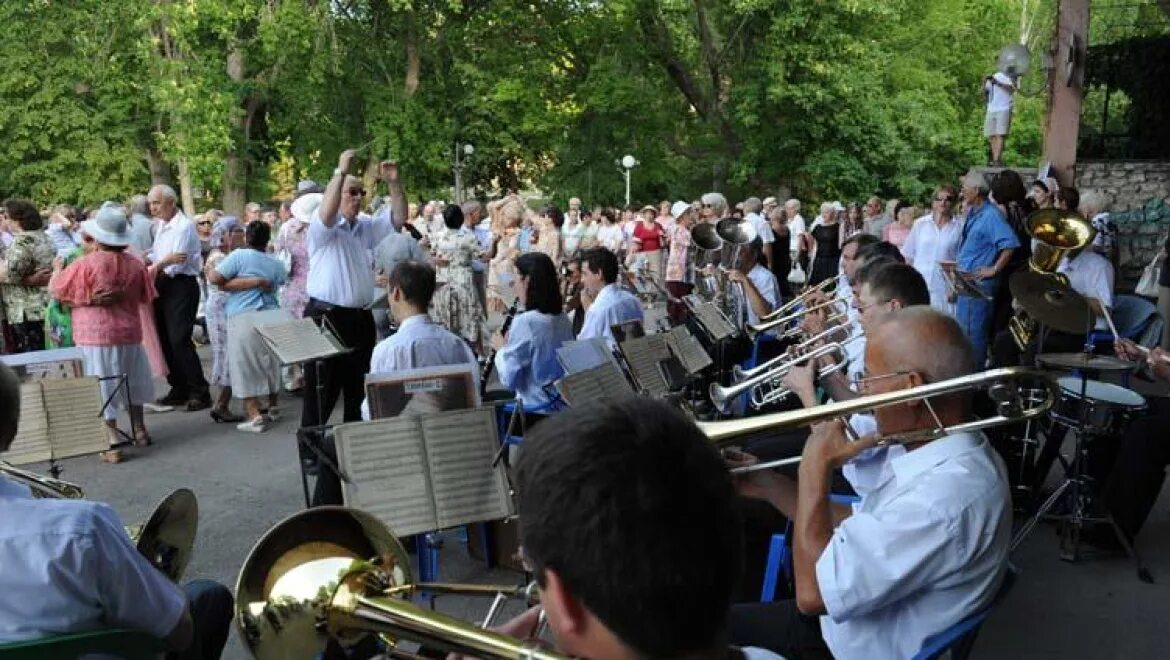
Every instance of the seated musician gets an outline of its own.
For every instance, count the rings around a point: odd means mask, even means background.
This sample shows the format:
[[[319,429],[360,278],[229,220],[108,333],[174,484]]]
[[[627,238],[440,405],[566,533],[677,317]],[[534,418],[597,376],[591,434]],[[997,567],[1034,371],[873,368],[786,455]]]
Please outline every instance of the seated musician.
[[[729,283],[736,283],[742,286],[732,288],[734,298],[733,307],[737,317],[730,320],[739,327],[760,324],[760,318],[766,316],[782,303],[779,291],[779,284],[775,276],[768,268],[763,253],[763,242],[758,238],[747,245],[740,253],[738,262],[735,267],[727,271],[727,279]]]
[[[729,630],[732,643],[763,646],[788,657],[885,658],[909,658],[919,651],[924,641],[992,603],[1005,574],[1011,528],[1011,510],[1005,467],[982,434],[958,433],[903,446],[905,452],[888,460],[880,481],[852,507],[830,503],[829,485],[834,471],[874,445],[873,435],[851,443],[840,421],[816,424],[804,448],[797,481],[773,472],[756,471],[736,480],[741,493],[766,500],[794,520],[795,601],[734,605]],[[955,320],[924,305],[894,311],[872,331],[866,352],[867,374],[860,386],[863,395],[881,394],[968,375],[976,370],[972,347]],[[937,428],[936,418],[947,426],[970,420],[971,397],[964,392],[932,398],[930,410],[921,400],[875,409],[878,430],[884,437]]]
[[[562,304],[555,267],[551,259],[543,253],[535,252],[522,255],[515,262],[516,275],[513,281],[514,293],[525,310],[514,317],[506,336],[496,333],[492,340],[493,347],[497,349],[494,360],[501,384],[514,392],[526,407],[533,407],[549,403],[549,396],[544,387],[563,377],[564,373],[557,359],[556,351],[564,342],[573,340],[571,323],[562,310]]]
[[[532,431],[515,471],[522,553],[540,588],[540,601],[559,652],[584,658],[664,658],[765,660],[777,656],[761,649],[727,647],[726,621],[732,588],[740,569],[742,544],[731,478],[711,443],[682,413],[665,402],[646,398],[626,398],[592,402],[553,416]],[[536,626],[539,610],[535,607],[502,627],[503,632],[529,638]]]
[[[0,531],[0,644],[103,629],[133,629],[159,638],[174,658],[218,658],[225,644],[233,612],[233,596],[223,585],[207,580],[195,580],[180,588],[155,568],[136,549],[117,514],[106,504],[86,500],[34,498],[28,487],[0,476],[0,507],[5,512]],[[0,364],[0,451],[7,451],[17,433],[20,409],[20,382],[11,368]]]
[[[577,338],[583,340],[604,336],[612,347],[616,341],[611,330],[612,325],[644,320],[641,302],[632,294],[617,284],[619,267],[616,255],[604,248],[594,248],[583,252],[581,259],[581,280],[584,288],[583,301],[586,308],[583,326]]]
[[[1115,274],[1113,266],[1107,258],[1089,248],[1068,252],[1061,261],[1056,273],[1067,275],[1069,286],[1078,293],[1086,297],[1096,319],[1095,330],[1108,332],[1109,328],[1102,311],[1103,307],[1112,309]],[[1005,329],[996,335],[992,348],[993,366],[1015,366],[1024,361],[1031,364],[1034,354],[1044,352],[1078,352],[1084,349],[1086,333],[1068,333],[1053,329],[1035,333],[1027,351],[1021,351],[1010,331]],[[1019,308],[1018,301],[1013,304]]]
[[[419,261],[401,261],[388,276],[388,299],[390,314],[397,327],[396,333],[378,343],[373,350],[369,372],[371,376],[418,368],[466,365],[479,374],[478,360],[466,341],[430,319],[427,312],[436,287],[436,272],[433,266]],[[343,500],[339,477],[331,470],[321,469],[316,480],[313,502],[314,506],[342,504]],[[330,438],[322,442],[322,450],[335,464],[337,459],[334,441]],[[362,399],[362,419],[370,419],[369,399]]]
[[[1103,480],[1101,495],[1119,528],[1131,543],[1140,531],[1160,493],[1170,461],[1170,444],[1167,440],[1166,430],[1170,425],[1170,354],[1158,347],[1145,354],[1130,340],[1121,339],[1115,346],[1117,356],[1130,361],[1147,364],[1157,382],[1147,391],[1143,391],[1148,407],[1147,414],[1132,420],[1120,437],[1116,459],[1111,470]],[[1113,530],[1102,527],[1086,530],[1085,539],[1100,545],[1116,545]]]

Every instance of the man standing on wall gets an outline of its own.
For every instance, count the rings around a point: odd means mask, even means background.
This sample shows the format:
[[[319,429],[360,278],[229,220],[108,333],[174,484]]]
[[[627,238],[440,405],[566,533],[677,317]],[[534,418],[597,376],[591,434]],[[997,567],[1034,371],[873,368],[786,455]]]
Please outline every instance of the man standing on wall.
[[[990,155],[989,166],[1002,167],[1002,152],[1009,129],[1016,85],[1014,77],[1002,71],[998,71],[984,78],[983,89],[988,101],[985,119],[984,132],[989,141]]]

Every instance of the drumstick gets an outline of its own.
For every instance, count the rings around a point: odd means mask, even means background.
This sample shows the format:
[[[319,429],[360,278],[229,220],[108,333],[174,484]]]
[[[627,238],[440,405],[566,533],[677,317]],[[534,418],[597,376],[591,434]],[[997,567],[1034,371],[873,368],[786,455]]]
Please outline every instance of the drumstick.
[[[1151,349],[1139,344],[1134,343],[1134,347],[1144,355],[1148,361],[1152,361],[1153,359]],[[1158,356],[1158,360],[1163,362],[1170,363],[1170,355],[1163,354]]]
[[[1115,341],[1121,339],[1110,312],[1108,306],[1101,304],[1100,306],[1102,314],[1104,317],[1114,337]]]

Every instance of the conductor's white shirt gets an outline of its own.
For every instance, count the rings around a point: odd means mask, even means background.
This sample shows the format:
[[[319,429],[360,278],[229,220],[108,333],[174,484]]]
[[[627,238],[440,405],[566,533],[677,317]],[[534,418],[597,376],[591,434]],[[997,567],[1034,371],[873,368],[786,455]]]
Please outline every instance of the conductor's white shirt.
[[[614,284],[607,284],[599,293],[586,312],[582,328],[577,338],[583,340],[598,337],[606,338],[610,346],[614,346],[615,342],[611,329],[611,325],[643,320],[643,310],[640,302],[634,295]]]
[[[1115,279],[1113,267],[1109,260],[1100,254],[1090,249],[1084,249],[1075,259],[1063,258],[1056,271],[1068,276],[1070,288],[1087,297],[1099,300],[1101,304],[1112,311],[1114,279]],[[1110,330],[1104,316],[1097,316],[1095,330],[1105,331]]]
[[[926,639],[989,605],[1003,580],[1007,561],[1011,528],[1010,497],[1004,465],[982,434],[955,434],[928,443],[884,462],[882,479],[854,508],[854,513],[837,527],[816,565],[816,578],[828,613],[820,619],[823,637],[834,656],[840,660],[913,657]]]
[[[394,334],[378,343],[372,353],[369,374],[374,375],[412,369],[470,364],[478,374],[478,362],[474,353],[466,341],[432,320],[425,314],[417,314],[402,321]],[[370,420],[368,400],[363,398],[361,411],[363,420]]]
[[[0,531],[0,643],[38,639],[46,636],[114,628],[130,628],[163,640],[174,629],[187,606],[185,595],[135,549],[118,517],[108,505],[92,501],[33,498],[27,487],[0,477],[0,507],[4,518]]]
[[[327,227],[315,211],[310,222],[307,241],[307,250],[309,258],[309,273],[307,283],[307,293],[311,298],[334,305],[351,308],[363,308],[374,300],[374,278],[371,252],[393,228],[389,204],[385,204],[373,218],[358,218],[351,222],[338,214],[332,227]]]

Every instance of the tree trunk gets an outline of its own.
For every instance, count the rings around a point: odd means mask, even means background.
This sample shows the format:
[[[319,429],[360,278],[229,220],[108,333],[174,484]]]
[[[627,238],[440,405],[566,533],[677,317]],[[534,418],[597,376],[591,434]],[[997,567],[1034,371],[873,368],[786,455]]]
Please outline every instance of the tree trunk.
[[[191,178],[186,159],[180,159],[178,163],[180,195],[182,207],[184,212],[189,218],[193,218],[195,213],[195,205]]]
[[[148,165],[152,185],[161,184],[169,184],[173,182],[173,177],[170,166],[161,153],[154,146],[146,149],[144,154]]]

